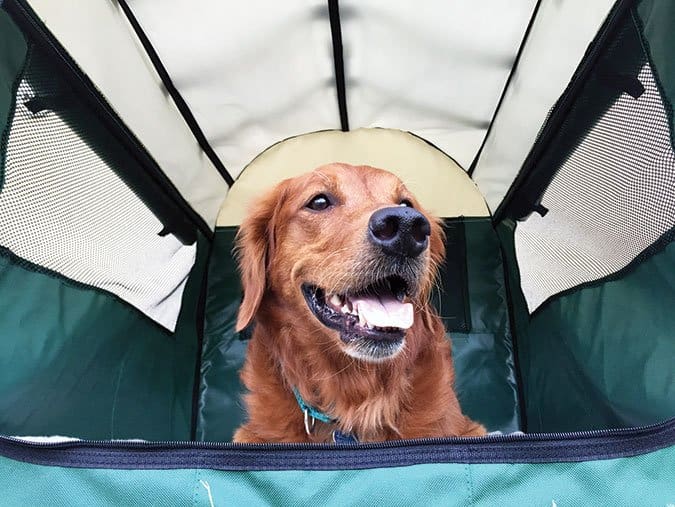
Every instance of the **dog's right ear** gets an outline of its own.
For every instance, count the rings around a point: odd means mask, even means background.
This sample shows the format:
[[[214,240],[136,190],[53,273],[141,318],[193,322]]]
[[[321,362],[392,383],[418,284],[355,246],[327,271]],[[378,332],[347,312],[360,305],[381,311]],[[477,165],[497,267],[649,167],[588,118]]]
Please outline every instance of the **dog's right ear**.
[[[241,224],[236,238],[235,251],[238,262],[244,296],[238,312],[235,331],[240,332],[254,319],[267,287],[267,270],[270,260],[273,256],[276,236],[276,223],[280,208],[286,197],[286,186],[282,183],[266,195],[252,207],[251,211]]]

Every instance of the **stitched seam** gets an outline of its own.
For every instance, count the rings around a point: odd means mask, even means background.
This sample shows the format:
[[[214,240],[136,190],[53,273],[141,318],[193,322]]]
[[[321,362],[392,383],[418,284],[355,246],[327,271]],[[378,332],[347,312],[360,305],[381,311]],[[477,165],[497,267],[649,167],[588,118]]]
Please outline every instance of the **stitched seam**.
[[[198,467],[194,472],[193,477],[193,492],[192,503],[193,507],[197,506],[199,488],[200,488],[201,471]]]
[[[468,496],[468,505],[474,505],[473,488],[472,476],[471,469],[471,465],[466,463],[465,468],[465,479],[467,488]]]

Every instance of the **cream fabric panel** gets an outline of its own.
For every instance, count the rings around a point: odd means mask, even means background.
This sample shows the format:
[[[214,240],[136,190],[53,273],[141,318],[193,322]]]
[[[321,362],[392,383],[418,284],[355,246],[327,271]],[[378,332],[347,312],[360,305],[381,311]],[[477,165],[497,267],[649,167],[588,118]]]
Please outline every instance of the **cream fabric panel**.
[[[214,149],[234,177],[257,154],[277,140],[313,131],[340,128],[334,73],[333,53],[327,2],[323,0],[251,0],[243,3],[202,0],[190,3],[179,0],[130,0],[130,5]],[[452,0],[428,0],[422,3],[381,0],[340,0],[349,122],[352,129],[363,127],[394,128],[417,132],[468,168],[478,150],[510,72],[536,0]]]
[[[259,153],[278,140],[309,131],[339,128],[340,124],[335,86],[331,34],[326,0],[286,0],[279,2],[264,0],[249,0],[245,2],[224,2],[220,0],[203,0],[192,2],[181,0],[131,0],[129,4],[216,153],[234,177]]]
[[[497,209],[519,171],[548,113],[564,90],[588,47],[613,4],[614,0],[543,0],[517,69],[513,77],[473,175],[493,212]]]
[[[215,222],[217,211],[227,190],[225,182],[203,152],[171,99],[165,91],[160,80],[122,12],[111,1],[75,0],[31,0],[30,5],[84,71],[96,85],[121,118],[136,135],[173,183],[198,213],[212,226]]]
[[[381,127],[402,129],[417,133],[450,155],[465,168],[469,167],[479,148],[498,102],[537,0],[426,0],[422,2],[379,0],[340,0],[349,118],[351,127]]]
[[[230,226],[240,224],[252,199],[284,179],[305,173],[325,164],[333,162],[343,162],[355,165],[369,165],[389,170],[399,176],[425,207],[435,215],[444,217],[463,216],[490,216],[485,201],[475,185],[462,168],[446,155],[423,140],[407,132],[385,129],[359,129],[351,132],[329,131],[312,133],[285,140],[271,147],[252,161],[232,187],[219,213],[217,226]]]

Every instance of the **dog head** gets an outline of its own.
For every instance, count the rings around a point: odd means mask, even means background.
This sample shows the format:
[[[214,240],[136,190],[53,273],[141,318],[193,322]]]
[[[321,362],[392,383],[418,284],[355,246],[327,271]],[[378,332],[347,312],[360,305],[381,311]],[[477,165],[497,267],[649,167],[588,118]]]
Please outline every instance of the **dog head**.
[[[252,210],[242,224],[237,239],[237,251],[244,292],[236,327],[240,331],[251,322],[266,303],[282,309],[287,321],[301,323],[312,321],[341,353],[375,363],[396,356],[405,346],[406,337],[416,318],[423,318],[439,264],[444,254],[442,227],[437,220],[429,216],[397,177],[386,171],[366,166],[357,167],[344,164],[331,164],[304,175],[283,181],[253,205]]]

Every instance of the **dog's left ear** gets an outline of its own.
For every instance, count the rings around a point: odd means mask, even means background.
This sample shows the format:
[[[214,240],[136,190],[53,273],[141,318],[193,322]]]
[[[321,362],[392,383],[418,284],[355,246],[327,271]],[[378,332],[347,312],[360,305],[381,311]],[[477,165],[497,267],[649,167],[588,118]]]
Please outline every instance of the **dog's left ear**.
[[[250,212],[241,224],[236,238],[235,251],[238,262],[244,296],[238,312],[236,327],[237,332],[243,330],[254,318],[267,287],[267,271],[268,265],[274,253],[277,222],[280,208],[287,195],[286,182],[282,182],[253,206]]]
[[[442,219],[438,218],[430,218],[431,230],[429,247],[430,249],[431,259],[435,269],[437,269],[443,262],[446,254],[445,245],[446,235]]]

